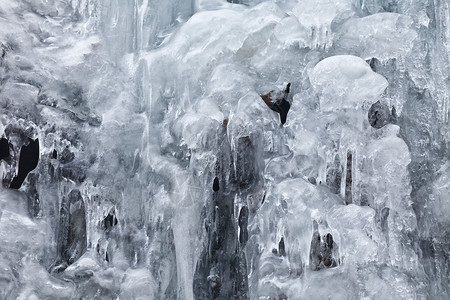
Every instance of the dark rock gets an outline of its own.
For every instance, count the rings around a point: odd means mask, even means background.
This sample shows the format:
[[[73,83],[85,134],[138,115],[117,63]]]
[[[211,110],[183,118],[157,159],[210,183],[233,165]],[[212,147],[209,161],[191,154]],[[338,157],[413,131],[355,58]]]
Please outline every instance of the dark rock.
[[[262,95],[261,96],[261,97],[268,107],[272,110],[280,114],[280,120],[282,124],[285,124],[287,117],[287,115],[290,109],[291,104],[287,100],[288,95],[290,91],[290,83],[288,83],[284,91],[282,96],[275,99],[272,99],[273,95],[272,95],[274,91],[269,92],[268,94]]]
[[[288,83],[286,87],[284,92],[286,93],[284,94],[288,94],[290,91],[290,89],[291,83]]]
[[[3,159],[8,158],[10,154],[9,148],[9,144],[7,139],[3,138],[1,138],[0,141],[0,160]]]
[[[378,101],[376,103],[372,104],[372,105],[369,110],[368,114],[368,118],[370,125],[374,128],[379,129],[383,127],[390,122],[391,117],[391,113],[387,105]]]
[[[34,141],[30,139],[28,145],[22,147],[19,156],[19,164],[18,173],[16,177],[11,181],[10,188],[15,189],[19,189],[23,183],[26,177],[30,172],[36,168],[39,160],[39,139],[34,140]]]
[[[351,203],[352,203],[352,154],[349,150],[347,154],[346,174],[346,178],[345,195],[345,201],[347,205]]]
[[[281,100],[274,103],[270,108],[280,114],[280,118],[281,124],[285,124],[287,117],[288,112],[290,109],[290,103],[283,98]]]
[[[75,158],[75,154],[72,152],[66,147],[62,152],[60,156],[60,162],[64,164],[68,163],[74,160]]]

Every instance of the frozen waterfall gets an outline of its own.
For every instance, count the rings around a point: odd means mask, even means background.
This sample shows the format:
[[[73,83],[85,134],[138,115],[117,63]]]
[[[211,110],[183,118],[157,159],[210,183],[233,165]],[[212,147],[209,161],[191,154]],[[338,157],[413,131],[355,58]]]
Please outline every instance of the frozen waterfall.
[[[109,0],[2,0],[0,9],[0,299],[292,299],[450,299],[450,3],[445,0]]]

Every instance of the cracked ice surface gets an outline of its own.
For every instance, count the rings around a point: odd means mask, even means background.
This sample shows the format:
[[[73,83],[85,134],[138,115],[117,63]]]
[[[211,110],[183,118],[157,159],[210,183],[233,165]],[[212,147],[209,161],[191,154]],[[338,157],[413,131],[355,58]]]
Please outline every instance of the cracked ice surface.
[[[4,0],[0,6],[0,165],[0,299],[446,299],[450,297],[449,77],[450,61],[450,5],[445,1],[406,1],[212,0],[182,1]]]

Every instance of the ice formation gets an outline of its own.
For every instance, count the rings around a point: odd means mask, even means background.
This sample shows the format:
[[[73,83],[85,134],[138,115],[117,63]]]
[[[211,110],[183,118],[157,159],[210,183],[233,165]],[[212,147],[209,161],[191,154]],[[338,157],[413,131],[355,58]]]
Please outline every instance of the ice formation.
[[[364,0],[166,0],[97,1],[93,0],[2,0],[0,7],[0,169],[0,299],[450,299],[450,5],[448,1]]]

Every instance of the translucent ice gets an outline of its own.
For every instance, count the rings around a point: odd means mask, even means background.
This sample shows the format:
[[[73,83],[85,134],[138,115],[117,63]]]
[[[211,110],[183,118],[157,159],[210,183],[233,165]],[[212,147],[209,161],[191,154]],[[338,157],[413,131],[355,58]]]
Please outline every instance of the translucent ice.
[[[359,56],[364,59],[368,59],[375,57],[382,59],[403,56],[412,50],[417,35],[416,31],[411,28],[413,21],[410,17],[399,14],[391,13],[380,13],[357,19],[351,19],[346,22],[339,28],[340,34],[334,46],[344,53],[350,53]],[[374,26],[374,24],[381,24],[381,26]]]
[[[318,63],[311,72],[310,79],[312,85],[319,94],[320,102],[320,109],[323,111],[335,111],[343,109],[357,109],[373,103],[381,96],[388,84],[385,78],[376,73],[371,70],[369,65],[363,59],[353,56],[334,56],[325,59]]]

